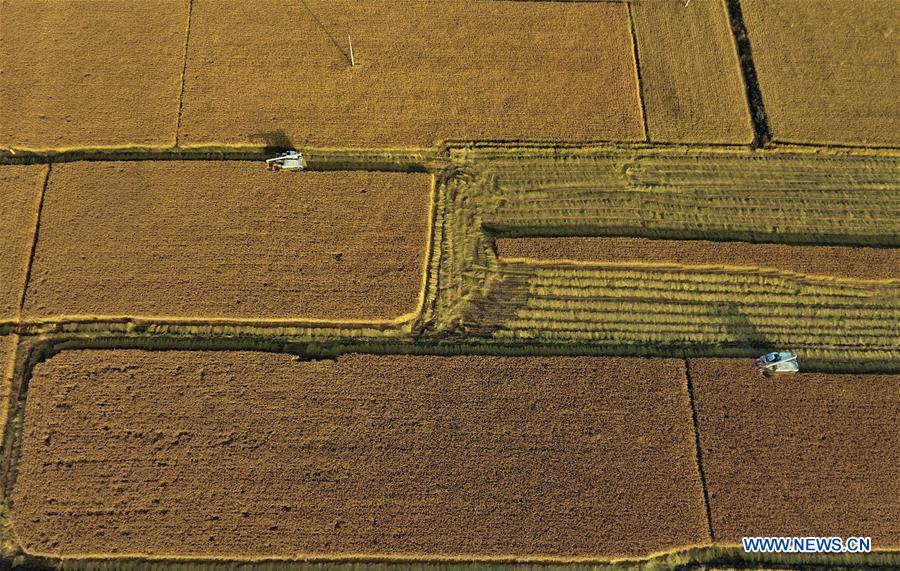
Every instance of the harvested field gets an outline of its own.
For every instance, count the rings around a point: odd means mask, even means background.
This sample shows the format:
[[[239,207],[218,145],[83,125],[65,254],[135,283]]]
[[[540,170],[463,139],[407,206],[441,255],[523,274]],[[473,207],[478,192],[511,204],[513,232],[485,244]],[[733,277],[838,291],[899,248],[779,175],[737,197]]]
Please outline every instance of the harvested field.
[[[751,143],[753,134],[740,66],[724,0],[702,0],[685,6],[680,1],[634,2],[631,8],[635,26],[649,137],[651,141],[694,143]]]
[[[717,542],[736,543],[745,535],[810,536],[871,536],[875,549],[900,547],[900,473],[897,462],[897,451],[900,447],[900,378],[895,375],[832,375],[805,373],[767,380],[757,376],[750,360],[702,359],[689,361],[715,536]]]
[[[708,541],[683,361],[622,358],[345,356],[333,361],[297,362],[291,356],[238,352],[150,352],[144,351],[66,351],[35,367],[27,398],[23,447],[14,493],[13,524],[19,541],[28,552],[69,555],[94,553],[289,557],[298,556],[335,557],[370,554],[405,556],[605,557],[639,555]]]
[[[491,338],[522,346],[566,347],[667,356],[687,350],[723,354],[783,343],[829,367],[839,361],[862,370],[900,357],[900,284],[891,268],[893,251],[849,248],[828,249],[845,268],[833,269],[836,261],[823,255],[785,269],[773,252],[808,252],[827,244],[897,246],[900,227],[900,181],[895,159],[872,157],[818,157],[791,155],[611,150],[586,156],[574,152],[526,161],[505,149],[462,149],[457,156],[482,168],[484,174],[475,180],[462,176],[450,180],[441,208],[443,236],[438,296],[432,321],[438,330]],[[769,252],[756,261],[763,267],[743,266],[726,257],[673,262],[673,252],[637,261],[496,259],[496,240],[504,241],[554,236],[600,236],[757,241],[781,245],[742,244],[734,252]],[[852,260],[854,253],[872,253],[867,266]],[[814,244],[817,248],[789,248],[783,244]],[[880,278],[875,281],[845,274]]]
[[[546,264],[502,263],[489,297],[476,307],[482,312],[472,317],[472,327],[500,338],[534,340],[556,343],[586,343],[617,346],[620,351],[626,344],[648,345],[657,352],[666,345],[721,346],[777,345],[848,360],[865,356],[897,358],[900,354],[900,283],[842,282],[746,268],[727,269],[679,267],[668,264],[602,265],[575,265],[551,262]]]
[[[68,163],[55,166],[46,194],[39,238],[24,314],[29,318],[58,318],[62,316],[121,316],[357,320],[390,320],[416,311],[422,286],[429,226],[430,176],[395,173],[341,172],[273,175],[257,164],[219,161],[199,162]]]
[[[4,67],[0,80],[0,100],[4,103],[0,117],[0,147],[55,148],[74,146],[157,144],[170,146],[174,140],[178,112],[188,0],[137,0],[123,3],[95,0],[64,2],[53,0],[4,0],[0,5],[0,20],[4,23],[0,40],[0,58]]]
[[[771,244],[755,244],[739,242],[716,242],[697,240],[656,240],[637,238],[616,238],[565,237],[561,238],[539,238],[497,239],[496,246],[500,258],[512,259],[565,260],[591,262],[624,262],[733,267],[748,266],[800,273],[809,275],[842,277],[870,280],[900,280],[900,249],[890,248],[819,246],[794,246]]]
[[[17,320],[18,316],[20,299],[26,276],[37,219],[40,197],[47,170],[47,166],[0,166],[0,322]]]
[[[745,0],[741,3],[761,89],[774,139],[780,141],[825,144],[900,145],[900,89],[900,11],[895,0],[831,0],[824,2],[817,0]]]
[[[428,0],[308,0],[296,3],[195,0],[193,8],[181,139],[188,143],[268,141],[279,145],[358,146],[428,146],[445,139],[479,140],[644,139],[642,116],[626,5],[618,3],[578,3],[442,0],[439,10]],[[352,36],[357,67],[350,67],[348,34]],[[273,54],[303,54],[293,59]]]

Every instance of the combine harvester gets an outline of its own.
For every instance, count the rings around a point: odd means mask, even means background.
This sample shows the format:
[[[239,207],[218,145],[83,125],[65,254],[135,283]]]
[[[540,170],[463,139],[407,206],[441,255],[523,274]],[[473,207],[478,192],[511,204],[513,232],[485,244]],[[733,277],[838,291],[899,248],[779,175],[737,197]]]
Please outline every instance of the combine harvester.
[[[300,151],[290,151],[278,153],[275,157],[266,160],[267,168],[270,171],[279,171],[283,170],[292,171],[296,171],[303,170],[306,166],[306,162]]]
[[[766,354],[756,359],[755,363],[758,371],[765,376],[770,376],[777,373],[795,373],[799,372],[799,365],[797,356],[795,353],[784,351],[778,351]]]

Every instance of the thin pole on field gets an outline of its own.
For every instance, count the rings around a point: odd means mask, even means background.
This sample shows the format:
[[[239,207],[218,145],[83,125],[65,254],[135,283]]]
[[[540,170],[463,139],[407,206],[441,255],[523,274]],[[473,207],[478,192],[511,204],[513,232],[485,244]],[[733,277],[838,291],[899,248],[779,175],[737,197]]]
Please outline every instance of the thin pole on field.
[[[348,33],[349,52],[350,50],[351,66],[354,67],[355,65],[355,60],[351,37]]]

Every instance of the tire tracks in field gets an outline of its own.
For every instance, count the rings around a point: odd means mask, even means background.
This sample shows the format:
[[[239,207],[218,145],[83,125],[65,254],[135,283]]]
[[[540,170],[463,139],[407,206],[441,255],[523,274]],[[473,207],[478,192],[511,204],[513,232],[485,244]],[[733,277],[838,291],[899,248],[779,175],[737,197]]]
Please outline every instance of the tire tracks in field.
[[[181,83],[179,99],[179,105],[177,117],[174,142],[174,146],[178,148],[180,144],[180,133],[184,104],[185,89],[188,52],[191,28],[192,13],[193,5],[193,0],[188,0],[188,8],[183,56],[183,65],[181,75]]]

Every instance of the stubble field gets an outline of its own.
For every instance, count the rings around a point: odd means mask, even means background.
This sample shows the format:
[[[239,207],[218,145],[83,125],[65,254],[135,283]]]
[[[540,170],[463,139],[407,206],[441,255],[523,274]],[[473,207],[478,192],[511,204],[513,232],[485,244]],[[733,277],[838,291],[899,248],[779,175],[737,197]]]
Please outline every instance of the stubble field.
[[[91,553],[291,557],[396,556],[515,557],[612,557],[647,555],[673,546],[703,543],[708,539],[692,432],[691,414],[682,361],[615,358],[344,356],[334,361],[298,362],[287,355],[228,352],[150,352],[120,351],[66,351],[37,366],[29,388],[22,454],[15,489],[12,519],[17,538],[29,552],[68,555]]]
[[[875,547],[884,549],[900,547],[900,481],[896,453],[900,445],[900,388],[897,375],[848,375],[808,373],[767,379],[757,376],[749,360],[729,359],[692,359],[689,366],[696,401],[703,461],[716,540],[736,544],[744,535],[835,536],[871,536]]]
[[[53,0],[2,0],[0,10],[3,32],[0,36],[0,58],[4,68],[0,78],[0,101],[4,102],[0,116],[0,147],[45,149],[78,146],[115,145],[172,145],[176,127],[188,5],[188,0],[136,0],[124,3],[95,0],[64,2]]]
[[[618,3],[533,2],[444,0],[436,11],[433,2],[418,0],[377,0],[361,3],[350,0],[309,0],[297,3],[196,0],[194,4],[187,65],[182,140],[187,143],[263,141],[276,136],[296,146],[429,146],[446,139],[479,140],[643,139],[643,131],[636,71],[626,6]],[[352,39],[357,66],[350,67],[348,34]]]
[[[55,166],[45,197],[41,226],[24,313],[28,319],[57,319],[67,316],[152,316],[156,317],[360,320],[391,320],[415,312],[420,297],[427,247],[432,183],[428,175],[362,172],[324,173],[276,176],[251,163],[219,162],[191,162],[73,163]]]

